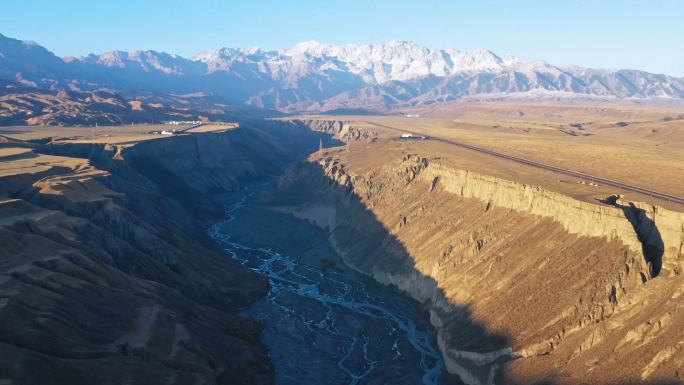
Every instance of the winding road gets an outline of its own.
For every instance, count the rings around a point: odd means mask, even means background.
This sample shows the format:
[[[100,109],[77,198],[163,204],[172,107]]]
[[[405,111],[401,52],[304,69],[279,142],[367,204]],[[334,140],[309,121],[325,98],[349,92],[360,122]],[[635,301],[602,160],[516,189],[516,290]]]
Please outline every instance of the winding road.
[[[503,153],[449,139],[433,136],[427,137],[431,140],[456,146],[488,155],[553,172],[560,174],[587,180],[627,191],[634,192],[650,196],[659,199],[684,205],[684,198],[645,188],[629,184],[576,171],[566,169],[535,161]],[[369,121],[364,121],[364,123],[379,127],[406,133],[417,134],[412,131]]]

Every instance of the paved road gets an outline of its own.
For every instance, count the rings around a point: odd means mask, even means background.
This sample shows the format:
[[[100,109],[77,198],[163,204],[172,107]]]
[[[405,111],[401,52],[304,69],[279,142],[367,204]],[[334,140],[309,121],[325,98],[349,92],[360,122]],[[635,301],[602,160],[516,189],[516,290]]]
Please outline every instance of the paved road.
[[[202,123],[194,125],[193,125],[189,127],[182,129],[176,130],[176,133],[183,133],[192,129],[200,127],[204,124]]]
[[[594,182],[628,191],[639,193],[670,202],[674,202],[684,205],[684,198],[624,183],[610,179],[595,176],[577,171],[574,171],[566,169],[499,152],[488,149],[434,136],[429,136],[430,140],[436,141],[453,145],[470,150],[508,160],[565,175],[588,180]],[[365,123],[405,133],[416,133],[409,130],[389,126],[369,121],[365,121]]]

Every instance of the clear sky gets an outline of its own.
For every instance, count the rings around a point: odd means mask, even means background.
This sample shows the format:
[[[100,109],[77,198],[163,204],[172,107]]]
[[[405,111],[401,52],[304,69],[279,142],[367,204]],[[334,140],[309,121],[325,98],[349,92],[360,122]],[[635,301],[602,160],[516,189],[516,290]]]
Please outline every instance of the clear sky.
[[[684,0],[473,0],[469,1],[445,0],[118,0],[1,0],[0,5],[0,33],[11,37],[35,41],[61,56],[103,52],[110,50],[152,49],[189,56],[222,47],[240,47],[285,48],[305,39],[333,43],[380,43],[394,38],[415,42],[430,48],[452,47],[464,50],[483,46],[499,54],[509,53],[528,59],[541,59],[557,65],[575,64],[592,67],[634,68],[684,77]]]

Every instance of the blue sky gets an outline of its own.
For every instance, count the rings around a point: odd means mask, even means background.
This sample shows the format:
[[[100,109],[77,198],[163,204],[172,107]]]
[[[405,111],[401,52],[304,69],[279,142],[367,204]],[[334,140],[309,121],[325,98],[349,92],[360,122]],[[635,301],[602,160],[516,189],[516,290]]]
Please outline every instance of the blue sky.
[[[0,4],[0,34],[35,41],[61,56],[103,52],[110,50],[154,49],[189,56],[224,46],[241,47],[284,48],[304,40],[315,40],[333,43],[377,43],[396,38],[415,42],[431,48],[453,47],[462,50],[483,47],[500,54],[509,53],[528,59],[542,59],[557,65],[575,64],[593,67],[634,68],[684,77],[684,0],[546,0],[483,0],[479,1],[383,0],[270,0],[122,0],[112,1],[78,0],[3,0]]]

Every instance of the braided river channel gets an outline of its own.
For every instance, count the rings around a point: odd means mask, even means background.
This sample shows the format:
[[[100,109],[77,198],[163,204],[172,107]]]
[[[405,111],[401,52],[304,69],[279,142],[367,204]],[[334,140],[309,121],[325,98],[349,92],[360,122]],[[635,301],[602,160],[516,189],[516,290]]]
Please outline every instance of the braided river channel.
[[[264,324],[262,340],[269,350],[269,357],[274,367],[276,385],[370,384],[421,384],[430,385],[443,384],[447,381],[442,357],[436,346],[436,335],[426,313],[416,301],[403,294],[351,269],[308,264],[296,256],[287,255],[271,248],[250,246],[240,243],[225,230],[240,220],[239,211],[248,205],[248,200],[256,193],[247,191],[233,203],[226,206],[226,212],[230,218],[211,227],[208,232],[214,240],[220,243],[230,257],[254,271],[267,276],[269,280],[269,292],[264,298],[244,312]]]

